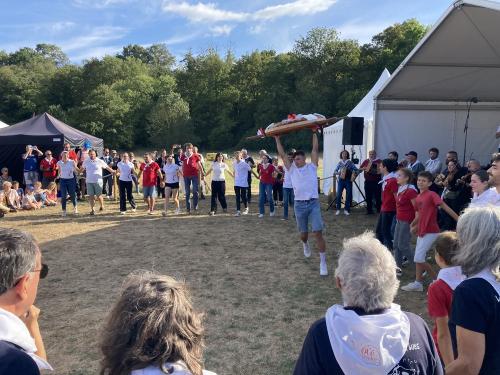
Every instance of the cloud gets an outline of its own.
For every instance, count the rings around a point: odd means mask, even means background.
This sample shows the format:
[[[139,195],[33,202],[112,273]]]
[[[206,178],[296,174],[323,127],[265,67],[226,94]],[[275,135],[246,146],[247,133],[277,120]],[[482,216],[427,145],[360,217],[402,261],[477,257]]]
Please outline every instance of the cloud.
[[[226,36],[230,34],[234,27],[235,26],[228,25],[224,24],[226,25],[221,25],[215,26],[210,28],[211,34],[214,36],[219,36],[226,35]]]
[[[85,8],[105,8],[113,5],[129,3],[137,0],[73,0],[73,4],[78,7]]]
[[[207,23],[225,21],[243,21],[250,15],[247,13],[235,12],[218,9],[214,3],[198,3],[193,5],[183,1],[184,2],[165,1],[162,7],[164,12],[175,14],[182,16],[193,22],[205,22]]]
[[[73,27],[77,25],[73,22],[67,21],[64,21],[60,22],[55,22],[49,25],[49,27],[50,31],[56,33],[73,28]]]
[[[77,62],[82,62],[83,60],[87,60],[93,58],[99,58],[103,57],[107,55],[114,55],[122,51],[123,46],[113,45],[105,46],[94,47],[88,48],[76,53],[69,56],[72,61]]]
[[[312,15],[329,9],[338,0],[298,0],[290,2],[262,8],[252,13],[231,11],[218,8],[215,3],[205,3],[199,2],[195,4],[191,4],[185,1],[177,2],[169,0],[165,0],[162,7],[163,11],[181,16],[192,22],[199,23],[236,22],[259,21],[267,21],[285,17]]]
[[[371,22],[365,20],[358,19],[347,22],[341,25],[336,28],[341,34],[342,38],[349,39],[353,39],[357,40],[361,43],[369,43],[373,36],[381,32],[385,29],[393,24],[394,22],[390,20]]]
[[[70,51],[81,50],[88,47],[92,47],[97,48],[98,46],[113,40],[117,40],[122,38],[128,33],[127,29],[122,27],[108,26],[101,27],[97,27],[82,35],[71,38],[65,41],[59,43],[63,51]]]

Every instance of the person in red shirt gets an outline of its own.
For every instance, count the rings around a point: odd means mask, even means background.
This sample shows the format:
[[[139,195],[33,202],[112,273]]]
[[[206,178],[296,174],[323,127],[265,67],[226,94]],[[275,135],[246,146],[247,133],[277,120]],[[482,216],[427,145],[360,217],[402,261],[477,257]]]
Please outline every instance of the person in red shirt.
[[[398,268],[396,272],[400,276],[404,258],[409,259],[411,258],[410,251],[410,242],[411,236],[410,225],[415,216],[415,200],[418,194],[416,188],[410,183],[413,179],[413,174],[410,169],[400,168],[396,174],[397,182],[399,187],[396,197],[396,223],[393,242],[394,254],[396,262]]]
[[[415,250],[414,261],[416,265],[416,280],[400,288],[405,291],[423,291],[423,275],[425,271],[433,280],[436,275],[431,265],[426,262],[426,256],[439,234],[440,230],[437,220],[438,212],[438,207],[440,207],[454,219],[458,221],[458,215],[447,205],[443,201],[437,194],[429,189],[434,179],[432,174],[427,171],[423,171],[418,174],[417,185],[420,192],[416,199],[416,213],[415,218],[411,224],[411,231],[417,234],[417,241]]]
[[[364,189],[366,197],[367,209],[367,215],[373,214],[373,202],[375,199],[375,207],[378,213],[380,212],[381,206],[381,191],[379,183],[381,179],[381,175],[379,172],[378,167],[381,162],[381,160],[377,158],[376,150],[371,150],[368,154],[368,159],[364,160],[359,168],[364,171]]]
[[[201,163],[200,155],[194,152],[194,146],[190,143],[185,144],[185,152],[179,157],[182,164],[182,172],[184,179],[186,203],[186,210],[189,215],[191,212],[191,206],[190,202],[191,188],[192,186],[193,200],[193,204],[195,212],[198,208],[199,190],[199,175],[202,179],[204,178],[203,167]]]
[[[452,259],[458,248],[458,242],[456,232],[448,231],[439,234],[434,244],[436,264],[441,268],[435,281],[428,287],[428,311],[429,315],[434,321],[434,325],[432,334],[436,347],[445,367],[456,358],[453,350],[450,332],[448,324],[448,320],[451,314],[453,292],[458,285],[465,279],[460,266],[453,266]]]
[[[144,162],[140,166],[140,170],[138,176],[138,181],[142,174],[143,178],[143,193],[144,199],[147,204],[148,208],[148,214],[153,215],[156,194],[155,189],[156,185],[157,177],[162,178],[162,176],[159,165],[153,161],[150,154],[146,153],[144,156]]]
[[[275,215],[273,195],[272,193],[274,180],[273,176],[276,169],[271,163],[271,159],[268,155],[264,154],[261,158],[261,162],[258,166],[257,170],[259,179],[259,213],[258,217],[261,218],[264,216],[265,210],[265,201],[269,202],[270,212],[270,217]]]
[[[285,172],[283,166],[279,165],[278,157],[273,157],[272,163],[275,169],[275,171],[273,175],[274,179],[273,184],[273,198],[275,202],[277,202],[278,207],[283,205],[283,190],[284,174]]]
[[[391,252],[393,248],[393,237],[391,228],[396,212],[396,198],[398,187],[395,171],[398,169],[398,165],[396,161],[389,159],[384,159],[380,165],[380,172],[382,173],[383,177],[380,183],[382,186],[382,200],[380,216],[379,216],[376,228],[376,238],[385,245]]]
[[[51,182],[55,181],[57,174],[57,160],[52,157],[52,153],[49,149],[45,153],[45,157],[40,163],[40,169],[42,172],[42,186],[45,190]]]

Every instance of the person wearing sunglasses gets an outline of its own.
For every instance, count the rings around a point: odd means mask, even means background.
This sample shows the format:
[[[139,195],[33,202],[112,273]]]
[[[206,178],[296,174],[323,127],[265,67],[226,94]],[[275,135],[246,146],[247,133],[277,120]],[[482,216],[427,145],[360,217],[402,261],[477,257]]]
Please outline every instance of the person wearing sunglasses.
[[[41,252],[35,240],[30,234],[12,228],[0,228],[0,374],[7,375],[38,375],[42,369],[53,370],[48,362],[38,323],[40,311],[34,304],[37,293],[39,281],[48,275],[48,266],[43,264]]]

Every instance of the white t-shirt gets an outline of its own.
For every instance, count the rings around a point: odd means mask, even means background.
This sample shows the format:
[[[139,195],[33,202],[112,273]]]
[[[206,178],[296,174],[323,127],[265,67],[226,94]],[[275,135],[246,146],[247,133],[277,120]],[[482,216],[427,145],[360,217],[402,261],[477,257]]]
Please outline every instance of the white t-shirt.
[[[83,166],[86,171],[86,183],[97,183],[102,181],[102,173],[103,175],[102,169],[109,166],[101,159],[97,158],[93,160],[88,158],[83,162]]]
[[[227,165],[223,162],[219,162],[215,161],[212,165],[212,181],[225,181],[225,172],[227,169]]]
[[[311,163],[306,163],[306,165],[299,169],[293,162],[290,167],[286,172],[289,175],[294,191],[295,200],[305,200],[316,199],[319,197],[318,193],[317,166]]]
[[[470,207],[484,207],[489,205],[500,206],[500,194],[498,194],[496,188],[494,187],[486,190],[480,195],[478,196],[475,192],[473,197],[469,206]]]
[[[60,171],[60,177],[63,179],[70,179],[74,178],[75,162],[69,158],[65,164],[62,160],[58,160],[57,164]]]
[[[134,166],[132,162],[128,161],[129,162],[119,161],[121,162],[117,163],[117,167],[120,173],[119,180],[121,181],[128,182],[132,181],[132,171],[134,170]]]
[[[163,168],[163,170],[165,174],[165,182],[169,184],[178,183],[179,181],[178,170],[179,172],[180,168],[177,164],[174,163],[170,164],[166,163]]]
[[[249,164],[242,160],[238,162],[234,161],[233,164],[234,172],[235,170],[234,186],[246,188],[248,187],[248,172],[250,172],[251,168]]]
[[[293,188],[291,179],[290,178],[289,174],[286,170],[286,168],[284,168],[285,172],[284,173],[283,188]]]

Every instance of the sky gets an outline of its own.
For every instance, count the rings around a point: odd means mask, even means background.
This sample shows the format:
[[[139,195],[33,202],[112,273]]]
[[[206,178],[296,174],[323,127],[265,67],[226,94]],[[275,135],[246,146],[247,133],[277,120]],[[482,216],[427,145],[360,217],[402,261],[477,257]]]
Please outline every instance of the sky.
[[[282,52],[291,50],[296,40],[315,27],[337,28],[343,38],[356,39],[361,43],[368,43],[373,36],[393,24],[413,17],[426,25],[433,25],[451,4],[452,0],[264,0],[240,1],[218,0],[54,0],[0,0],[1,17],[0,30],[0,50],[12,52],[22,47],[33,47],[39,43],[49,43],[59,45],[74,64],[90,58],[116,54],[121,51],[124,45],[137,44],[146,46],[163,42],[179,61],[186,52],[201,53],[208,48],[213,48],[222,53],[230,49],[238,56],[257,50],[271,49]]]

